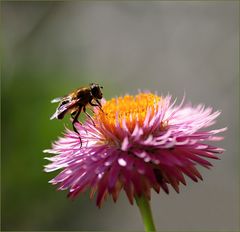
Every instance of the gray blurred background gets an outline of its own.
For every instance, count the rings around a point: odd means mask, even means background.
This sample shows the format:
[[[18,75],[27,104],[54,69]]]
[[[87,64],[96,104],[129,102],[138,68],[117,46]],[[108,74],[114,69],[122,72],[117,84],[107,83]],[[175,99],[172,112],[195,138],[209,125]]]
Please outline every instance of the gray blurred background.
[[[158,231],[239,231],[239,98],[239,1],[203,1],[171,2],[155,1],[150,2],[134,1],[98,1],[84,2],[71,1],[67,2],[1,2],[2,38],[2,84],[1,88],[2,104],[1,124],[2,128],[2,230],[96,230],[141,231],[143,227],[136,205],[131,206],[123,193],[115,205],[110,198],[99,211],[94,201],[90,201],[86,193],[73,202],[66,198],[66,192],[57,192],[54,187],[46,182],[58,173],[45,174],[42,166],[47,163],[41,150],[48,148],[64,129],[64,123],[69,125],[69,120],[59,121],[50,121],[49,116],[54,112],[56,105],[49,104],[51,99],[64,94],[77,87],[93,82],[101,83],[104,87],[104,94],[107,99],[127,93],[136,93],[138,89],[146,89],[163,94],[169,93],[180,99],[186,92],[186,98],[196,104],[201,102],[223,111],[214,128],[228,127],[224,141],[218,144],[227,150],[222,156],[221,161],[213,161],[214,166],[211,171],[200,168],[204,178],[204,182],[194,183],[187,178],[188,187],[181,186],[181,194],[176,194],[172,188],[169,195],[152,193],[152,208]]]

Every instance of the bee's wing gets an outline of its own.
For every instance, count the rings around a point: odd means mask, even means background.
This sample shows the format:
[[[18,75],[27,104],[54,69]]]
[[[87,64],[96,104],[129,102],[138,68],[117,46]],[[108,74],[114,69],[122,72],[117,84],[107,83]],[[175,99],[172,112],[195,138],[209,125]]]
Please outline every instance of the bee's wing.
[[[51,120],[55,118],[57,119],[58,114],[58,110],[56,110],[56,112],[50,117],[50,121]]]
[[[58,97],[53,99],[52,98],[51,103],[55,103],[59,102],[64,98],[62,97]]]
[[[50,118],[50,120],[55,119],[53,118],[59,119],[63,118],[64,114],[78,102],[77,98],[76,100],[68,100],[70,101],[65,100],[60,104],[56,111]]]

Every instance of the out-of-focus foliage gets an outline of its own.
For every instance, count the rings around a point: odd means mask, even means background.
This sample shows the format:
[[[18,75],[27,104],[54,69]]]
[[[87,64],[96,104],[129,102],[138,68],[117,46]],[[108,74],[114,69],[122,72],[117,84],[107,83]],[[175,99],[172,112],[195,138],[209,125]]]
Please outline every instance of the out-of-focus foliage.
[[[161,192],[160,196],[153,194],[153,210],[158,229],[167,230],[236,230],[239,218],[237,204],[238,191],[236,185],[238,180],[236,162],[238,154],[236,144],[237,119],[236,114],[236,83],[238,59],[238,31],[239,4],[233,1],[216,3],[200,2],[136,2],[132,1],[114,2],[109,1],[29,2],[1,2],[2,65],[1,70],[1,142],[2,146],[1,169],[2,205],[1,230],[140,230],[142,226],[137,209],[129,205],[125,196],[122,194],[116,205],[109,200],[100,211],[86,194],[73,201],[68,200],[64,191],[57,192],[48,182],[56,173],[43,173],[43,167],[47,162],[42,151],[50,147],[51,143],[64,131],[64,125],[71,127],[68,116],[63,121],[49,120],[57,105],[49,103],[51,99],[63,95],[76,88],[92,82],[97,82],[104,86],[104,96],[108,98],[129,92],[136,92],[138,88],[172,94],[181,98],[185,90],[189,100],[198,103],[202,101],[223,111],[218,127],[229,127],[223,146],[229,152],[221,162],[216,162],[216,168],[211,172],[204,172],[204,182],[197,185],[189,184],[188,188],[181,188],[182,193],[178,195],[172,192],[168,197]]]
[[[2,230],[52,230],[62,228],[68,229],[68,218],[73,218],[75,212],[73,209],[79,208],[79,217],[86,220],[85,212],[80,210],[81,203],[85,205],[84,198],[77,200],[74,203],[66,199],[66,192],[56,192],[54,187],[47,183],[55,174],[47,174],[43,172],[43,167],[47,162],[44,158],[43,150],[50,147],[51,143],[64,131],[64,126],[72,128],[68,118],[61,121],[53,120],[49,120],[57,105],[49,103],[52,98],[63,95],[78,87],[87,85],[94,80],[90,77],[80,71],[74,79],[72,74],[66,72],[63,65],[56,68],[58,61],[54,60],[47,68],[43,66],[43,62],[38,63],[38,59],[45,59],[45,56],[37,57],[32,50],[37,36],[41,35],[41,30],[45,27],[39,25],[39,20],[36,20],[30,31],[21,38],[12,39],[12,44],[7,40],[12,36],[8,32],[7,26],[12,23],[16,23],[13,18],[11,22],[6,22],[7,18],[11,18],[8,14],[14,13],[13,17],[20,17],[24,12],[27,13],[26,19],[30,20],[29,9],[23,9],[25,3],[3,3],[3,29],[3,45],[11,45],[10,48],[3,47],[1,100],[2,160]],[[32,10],[39,14],[39,11],[43,11],[42,20],[44,20],[46,12],[51,10],[49,4],[42,4],[26,3],[27,8],[32,8]],[[18,28],[20,32],[22,28]],[[85,201],[88,202],[88,197]]]

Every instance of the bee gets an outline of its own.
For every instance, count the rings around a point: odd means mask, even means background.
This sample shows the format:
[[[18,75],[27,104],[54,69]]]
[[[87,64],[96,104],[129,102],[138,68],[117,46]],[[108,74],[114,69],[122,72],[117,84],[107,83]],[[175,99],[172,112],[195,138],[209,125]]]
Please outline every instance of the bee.
[[[102,94],[101,90],[103,87],[98,84],[94,83],[90,83],[88,87],[82,87],[75,90],[69,93],[68,95],[61,97],[56,98],[51,101],[51,103],[55,103],[59,102],[59,104],[57,108],[55,113],[52,115],[50,119],[63,119],[65,115],[65,114],[70,113],[73,120],[72,122],[73,130],[78,134],[80,139],[81,145],[82,147],[82,143],[80,135],[78,131],[75,126],[75,123],[79,123],[81,124],[78,120],[79,115],[83,111],[90,120],[92,121],[93,125],[95,125],[93,120],[86,110],[87,105],[95,106],[98,107],[102,112],[102,106],[100,101],[98,100],[102,99],[103,94]]]

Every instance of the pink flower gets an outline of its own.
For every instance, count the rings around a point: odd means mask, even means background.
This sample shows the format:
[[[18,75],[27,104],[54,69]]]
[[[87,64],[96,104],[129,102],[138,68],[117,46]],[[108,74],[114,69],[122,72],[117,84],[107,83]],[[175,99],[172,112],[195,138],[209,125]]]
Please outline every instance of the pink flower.
[[[161,97],[151,93],[140,93],[135,96],[126,96],[112,99],[103,103],[103,112],[95,109],[94,119],[95,127],[91,121],[85,121],[83,125],[76,125],[82,140],[82,147],[77,133],[67,129],[64,137],[59,139],[52,145],[52,149],[44,151],[56,155],[47,159],[52,162],[45,166],[45,171],[49,172],[61,169],[62,171],[49,183],[57,184],[59,190],[69,189],[69,197],[73,198],[90,188],[90,197],[97,193],[96,203],[100,207],[104,199],[110,194],[115,202],[121,190],[125,191],[131,204],[135,196],[143,196],[150,199],[151,188],[158,192],[162,189],[168,194],[170,185],[179,193],[179,183],[186,185],[185,176],[189,177],[196,182],[203,179],[196,167],[197,164],[207,168],[213,165],[206,159],[219,159],[218,154],[224,151],[220,148],[205,143],[209,141],[218,141],[224,138],[215,135],[227,129],[209,130],[205,129],[215,123],[215,119],[220,115],[219,111],[213,112],[211,107],[205,108],[203,104],[195,107],[188,105],[183,106],[183,101],[179,106],[175,106],[175,102],[171,103],[171,96]]]

